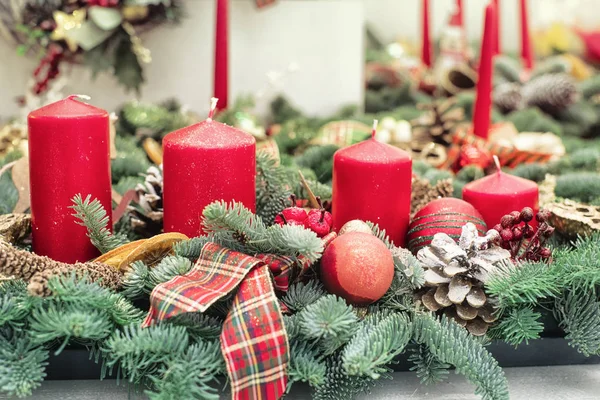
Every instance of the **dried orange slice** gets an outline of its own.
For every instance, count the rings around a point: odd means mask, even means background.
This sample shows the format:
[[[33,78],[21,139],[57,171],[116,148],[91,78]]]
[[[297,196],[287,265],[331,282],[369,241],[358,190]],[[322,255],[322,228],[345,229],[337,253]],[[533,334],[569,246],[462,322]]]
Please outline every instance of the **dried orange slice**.
[[[157,141],[152,138],[147,137],[143,142],[142,146],[148,156],[154,163],[158,165],[162,164],[163,160],[163,151],[161,145]]]
[[[142,239],[136,241],[125,244],[114,249],[98,257],[94,261],[106,264],[111,266],[117,269],[124,258],[125,259],[133,250],[139,246],[148,239]]]
[[[146,240],[134,249],[120,262],[119,267],[120,271],[125,271],[133,262],[142,260],[147,265],[151,267],[157,264],[167,255],[172,253],[174,244],[181,241],[190,239],[186,235],[179,233],[163,233]]]

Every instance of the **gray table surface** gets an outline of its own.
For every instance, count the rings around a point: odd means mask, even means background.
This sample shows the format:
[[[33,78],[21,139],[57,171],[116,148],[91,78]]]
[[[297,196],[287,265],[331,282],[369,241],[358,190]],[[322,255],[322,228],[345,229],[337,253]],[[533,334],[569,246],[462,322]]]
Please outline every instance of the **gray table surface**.
[[[570,366],[512,368],[504,369],[509,382],[511,399],[521,400],[600,400],[600,365],[578,365]],[[370,394],[360,397],[361,400],[385,400],[383,399],[408,400],[434,399],[441,400],[474,400],[480,398],[473,394],[473,387],[461,376],[451,373],[447,381],[433,386],[421,386],[413,373],[407,372],[394,373],[394,379],[382,381]],[[127,387],[117,386],[114,381],[47,381],[29,399],[36,400],[123,400],[128,399]],[[312,398],[306,386],[295,386],[287,399],[302,400]],[[146,398],[140,395],[130,397],[135,400]],[[7,398],[0,395],[0,399]]]

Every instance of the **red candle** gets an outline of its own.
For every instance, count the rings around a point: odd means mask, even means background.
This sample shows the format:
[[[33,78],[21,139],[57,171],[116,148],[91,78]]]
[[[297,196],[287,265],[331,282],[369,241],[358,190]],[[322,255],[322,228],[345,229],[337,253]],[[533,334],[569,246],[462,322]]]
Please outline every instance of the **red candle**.
[[[501,171],[497,157],[495,157],[497,172],[493,174],[472,182],[464,186],[463,191],[463,199],[474,206],[481,214],[486,224],[490,229],[500,222],[501,218],[505,215],[513,211],[520,211],[525,207],[529,207],[533,209],[535,214],[538,210],[538,187],[535,182],[508,174]],[[535,219],[531,223],[535,225]]]
[[[409,223],[411,196],[412,162],[409,154],[395,147],[376,141],[374,137],[375,131],[374,127],[372,137],[360,143],[339,150],[334,154],[333,173],[333,191],[332,206],[334,230],[339,230],[346,222],[356,219],[376,223],[387,232],[393,242],[399,246],[403,246]]]
[[[464,21],[463,4],[462,0],[456,0],[456,14],[458,21],[457,21],[459,26],[464,28]]]
[[[432,63],[432,57],[430,37],[429,14],[429,0],[423,0],[422,3],[422,52],[421,56],[422,60],[422,63],[428,67],[431,67]]]
[[[493,0],[493,4],[495,9],[495,13],[494,36],[493,47],[494,51],[493,54],[496,55],[501,53],[500,36],[501,36],[500,31],[500,12],[501,14],[500,7],[500,0]]]
[[[521,56],[524,65],[526,69],[531,70],[533,67],[534,63],[530,39],[528,24],[528,19],[527,0],[520,0],[521,20]]]
[[[33,250],[38,254],[47,256],[58,261],[71,263],[90,260],[99,254],[88,238],[86,228],[78,224],[73,215],[72,198],[79,193],[84,198],[88,195],[99,200],[109,215],[109,228],[111,228],[111,185],[109,151],[109,116],[106,111],[77,100],[77,96],[71,96],[63,100],[50,104],[32,112],[28,115],[30,184]]]
[[[255,192],[255,140],[253,136],[240,130],[212,120],[212,115],[217,104],[214,98],[208,120],[171,132],[163,138],[163,163],[164,185],[163,195],[164,217],[164,231],[169,232],[179,232],[191,237],[197,236],[202,233],[200,223],[203,210],[209,203],[219,200],[240,202],[254,212],[256,203]]]
[[[218,110],[227,108],[228,104],[228,37],[229,29],[228,4],[229,0],[216,0],[215,42],[214,77],[214,97],[220,99]]]
[[[486,7],[485,14],[484,32],[481,46],[477,85],[476,90],[476,97],[473,114],[473,127],[475,135],[487,139],[490,124],[492,83],[493,61],[493,43],[495,19],[494,15],[496,11],[492,3]]]

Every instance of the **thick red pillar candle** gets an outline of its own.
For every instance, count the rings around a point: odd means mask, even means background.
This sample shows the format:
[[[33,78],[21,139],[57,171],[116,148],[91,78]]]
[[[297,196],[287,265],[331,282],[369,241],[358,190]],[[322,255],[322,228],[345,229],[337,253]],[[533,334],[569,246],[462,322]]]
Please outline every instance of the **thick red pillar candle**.
[[[492,92],[493,52],[493,43],[495,19],[494,15],[496,11],[494,5],[490,3],[486,8],[485,13],[484,32],[481,46],[477,85],[476,86],[476,96],[473,113],[473,128],[475,135],[487,139],[490,125],[491,108],[492,102],[491,96]]]
[[[385,230],[396,245],[403,246],[405,242],[405,236],[408,228],[411,200],[412,162],[409,154],[397,148],[377,141],[373,137],[349,147],[338,150],[334,155],[333,170],[333,188],[332,209],[334,230],[338,230],[348,221],[358,219],[375,223]]]
[[[422,0],[422,50],[421,55],[422,63],[428,67],[431,67],[432,63],[432,55],[430,35],[429,12],[429,0]]]
[[[501,27],[500,20],[500,0],[492,0],[495,10],[494,37],[493,46],[494,50],[493,54],[496,55],[501,53],[501,46],[500,39],[501,35],[500,31]]]
[[[529,32],[528,23],[528,19],[527,0],[520,0],[521,22],[521,56],[524,67],[529,70],[533,69],[534,64]]]
[[[216,109],[225,109],[228,105],[228,76],[229,72],[228,59],[228,42],[229,28],[228,5],[229,0],[216,0],[215,38],[214,80],[214,97],[219,99],[219,103]]]
[[[535,182],[519,177],[507,174],[501,171],[497,162],[498,171],[493,174],[472,182],[464,186],[462,195],[463,199],[475,207],[481,214],[486,224],[490,229],[500,222],[501,218],[505,215],[513,211],[520,211],[525,207],[529,207],[533,209],[535,214],[539,210],[538,203],[538,186]],[[535,225],[535,218],[531,224]]]
[[[38,254],[47,256],[56,260],[70,263],[89,260],[100,254],[88,239],[86,228],[78,224],[73,215],[72,198],[79,193],[84,199],[88,194],[93,199],[98,199],[111,218],[111,185],[109,151],[109,116],[106,111],[77,100],[77,96],[71,96],[63,100],[50,104],[32,112],[28,115],[30,184],[33,250]],[[113,225],[109,219],[109,229]]]
[[[171,132],[163,138],[163,164],[164,186],[163,194],[164,228],[165,232],[179,232],[194,238],[202,233],[200,224],[203,210],[210,203],[219,200],[240,202],[254,212],[256,204],[255,189],[256,153],[254,137],[248,133],[213,120],[209,117],[205,121]]]

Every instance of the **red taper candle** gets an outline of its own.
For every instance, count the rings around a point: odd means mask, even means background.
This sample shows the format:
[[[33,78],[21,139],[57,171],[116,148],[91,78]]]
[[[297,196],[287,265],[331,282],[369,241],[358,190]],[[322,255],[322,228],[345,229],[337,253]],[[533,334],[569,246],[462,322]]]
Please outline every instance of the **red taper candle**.
[[[211,119],[216,106],[216,99],[213,99],[211,111],[206,120],[170,133],[163,138],[163,164],[164,186],[163,192],[164,228],[165,232],[180,232],[192,238],[202,233],[200,224],[203,210],[210,203],[219,200],[240,202],[254,212],[256,204],[255,190],[256,146],[254,136]]]
[[[430,35],[429,12],[429,0],[422,0],[422,48],[421,55],[422,63],[428,67],[432,67],[432,55]]]
[[[63,100],[50,104],[30,113],[28,117],[29,160],[33,250],[38,254],[48,256],[54,260],[71,263],[90,260],[100,254],[88,239],[86,228],[78,224],[70,207],[74,196],[80,193],[83,198],[89,195],[94,199],[98,199],[109,215],[109,228],[112,228],[111,217],[111,182],[109,152],[109,115],[106,111],[77,100],[78,96],[71,96]]]
[[[500,18],[501,11],[500,4],[500,0],[492,0],[495,10],[494,38],[493,44],[494,52],[493,54],[496,55],[501,53],[501,41],[500,43],[501,35],[500,31],[501,27]]]
[[[490,229],[500,222],[501,217],[513,211],[520,211],[525,207],[529,207],[533,209],[535,214],[539,210],[538,203],[538,186],[535,182],[519,177],[508,174],[501,171],[497,157],[494,156],[497,168],[496,172],[490,175],[469,183],[464,186],[462,194],[463,199],[475,207],[483,217],[486,224]],[[535,219],[531,224],[535,226]]]
[[[478,81],[476,87],[476,97],[473,114],[473,128],[475,135],[487,139],[490,125],[491,108],[491,104],[493,61],[493,43],[495,19],[494,15],[496,10],[493,4],[489,4],[485,10],[485,14],[484,31],[481,46],[478,76]]]
[[[332,209],[334,230],[339,230],[346,222],[356,219],[376,223],[387,232],[391,240],[398,246],[403,246],[405,242],[405,236],[408,228],[411,200],[412,162],[409,154],[395,147],[377,141],[374,137],[376,129],[374,125],[372,137],[360,143],[339,150],[334,154],[333,165],[333,188]]]
[[[456,13],[458,21],[459,26],[463,27],[464,29],[464,20],[463,1],[461,0],[456,0]]]
[[[521,22],[521,56],[523,64],[527,70],[531,70],[534,65],[533,55],[531,46],[529,29],[528,18],[527,0],[520,0]]]
[[[215,38],[214,80],[214,97],[219,99],[218,110],[227,108],[228,104],[228,81],[229,77],[228,54],[229,21],[228,10],[228,4],[229,0],[216,0]]]

